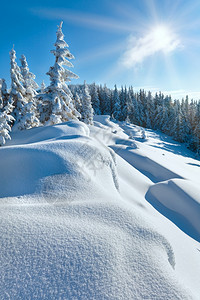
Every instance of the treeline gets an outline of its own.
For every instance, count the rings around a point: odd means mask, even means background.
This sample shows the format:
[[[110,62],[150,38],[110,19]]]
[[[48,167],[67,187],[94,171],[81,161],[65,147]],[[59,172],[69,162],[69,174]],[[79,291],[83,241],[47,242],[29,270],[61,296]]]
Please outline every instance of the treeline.
[[[182,143],[185,143],[188,148],[196,152],[199,157],[200,154],[200,101],[189,100],[187,95],[185,99],[179,100],[172,100],[170,96],[164,96],[161,92],[154,95],[149,91],[140,90],[139,92],[134,92],[133,87],[124,87],[111,89],[106,86],[96,85],[96,83],[89,85],[89,89],[93,107],[95,114],[107,114],[119,121],[128,121],[131,123],[144,127],[160,131],[170,136],[175,140]],[[73,94],[78,94],[81,86],[77,85],[71,85],[70,88]]]
[[[93,124],[93,115],[107,114],[118,121],[128,121],[134,124],[144,127],[159,130],[171,136],[176,140],[186,144],[188,148],[196,152],[199,157],[200,153],[200,101],[189,101],[188,97],[182,101],[176,100],[172,101],[171,96],[165,96],[161,93],[153,95],[149,92],[142,90],[135,92],[132,86],[128,88],[126,87],[110,89],[105,84],[104,86],[93,84],[87,85],[84,81],[84,85],[68,85],[72,78],[78,78],[78,76],[65,67],[74,67],[70,61],[74,56],[69,52],[68,45],[64,40],[61,21],[56,33],[57,38],[55,44],[55,49],[50,51],[55,57],[55,61],[54,65],[50,67],[47,73],[50,79],[50,84],[46,88],[43,82],[40,88],[35,81],[35,76],[29,69],[26,57],[22,55],[20,61],[21,65],[19,67],[16,61],[16,53],[13,48],[10,52],[10,70],[11,86],[8,90],[4,79],[0,79],[0,146],[5,144],[6,140],[10,138],[9,132],[14,129],[19,130],[28,129],[39,126],[56,124],[72,120],[79,120],[91,125]]]

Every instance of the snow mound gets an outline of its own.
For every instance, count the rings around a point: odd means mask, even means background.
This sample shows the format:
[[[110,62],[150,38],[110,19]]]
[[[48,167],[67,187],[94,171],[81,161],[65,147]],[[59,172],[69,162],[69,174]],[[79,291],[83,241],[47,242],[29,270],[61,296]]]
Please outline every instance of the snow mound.
[[[78,122],[69,122],[65,124],[39,128],[26,131],[24,137],[23,132],[16,133],[16,140],[14,133],[12,142],[17,144],[22,140],[22,145],[10,145],[6,147],[0,148],[0,175],[1,179],[0,184],[0,196],[5,197],[22,196],[26,194],[37,194],[46,193],[50,198],[50,193],[56,195],[65,193],[66,197],[75,197],[74,192],[85,190],[84,186],[91,185],[92,189],[100,185],[107,186],[114,185],[118,188],[114,157],[110,149],[88,137],[89,130],[85,124]]]
[[[140,141],[141,130],[133,126],[112,122],[107,116],[98,118],[94,126],[87,126],[80,122],[69,122],[53,126],[37,128],[23,132],[15,132],[12,136],[12,141],[0,149],[0,242],[1,246],[0,265],[0,299],[105,299],[109,300],[174,299],[199,299],[199,290],[200,262],[199,257],[200,247],[198,242],[192,239],[150,205],[146,195],[163,202],[166,212],[169,205],[172,209],[173,199],[165,199],[163,194],[167,194],[164,185],[178,202],[173,208],[179,212],[182,204],[188,212],[188,220],[192,218],[196,207],[191,198],[197,201],[197,193],[191,193],[192,186],[183,186],[179,168],[177,173],[157,158],[160,150],[154,155],[146,141]],[[193,225],[197,227],[198,217],[196,213]],[[187,165],[189,171],[193,166]],[[167,184],[160,180],[168,180]],[[180,188],[183,192],[183,198],[181,195]],[[166,158],[171,161],[171,156]],[[189,163],[195,163],[192,159]]]
[[[65,123],[42,127],[34,128],[30,130],[22,131],[17,131],[11,134],[12,139],[6,143],[6,146],[15,145],[27,144],[48,141],[52,141],[52,140],[66,136],[74,135],[78,135],[89,136],[89,128],[83,123],[74,121],[70,121]],[[67,133],[66,130],[66,125],[67,127]]]
[[[125,209],[123,205],[100,203],[96,202],[83,205],[58,206],[45,208],[21,206],[14,209],[11,206],[1,218],[1,233],[0,240],[4,246],[1,251],[0,264],[3,268],[0,275],[0,295],[2,300],[6,297],[22,298],[51,299],[131,299],[187,299],[190,293],[176,279],[174,270],[175,266],[175,257],[172,247],[165,238],[150,227],[148,223],[142,221],[138,215],[131,210]],[[9,265],[5,265],[5,258],[9,256]],[[8,220],[12,220],[13,226],[9,224]]]
[[[146,195],[146,199],[155,207],[176,224],[189,235],[196,239],[200,242],[200,225],[199,227],[200,219],[200,189],[195,185],[188,181],[175,179],[177,180],[171,180],[164,182],[156,184],[150,187]]]
[[[141,153],[135,152],[137,151],[132,151],[132,148],[124,147],[116,145],[112,146],[110,146],[113,150],[135,168],[150,179],[152,182],[156,183],[162,181],[168,180],[172,178],[182,178],[181,176],[175,173],[146,156],[145,156]]]

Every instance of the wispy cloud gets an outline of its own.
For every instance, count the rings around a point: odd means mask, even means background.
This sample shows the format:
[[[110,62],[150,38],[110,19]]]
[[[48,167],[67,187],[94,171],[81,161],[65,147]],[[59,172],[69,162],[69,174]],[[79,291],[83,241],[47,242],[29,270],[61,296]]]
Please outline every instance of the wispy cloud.
[[[174,35],[166,32],[168,36],[164,36],[164,30],[161,36],[159,32],[152,31],[144,36],[139,38],[136,38],[132,36],[129,37],[127,50],[126,50],[121,58],[121,62],[125,67],[130,68],[138,64],[143,62],[146,58],[151,56],[159,52],[167,53],[175,51],[177,48],[181,48],[181,43],[179,39]]]
[[[31,8],[31,12],[36,15],[40,17],[50,19],[57,20],[61,20],[69,22],[76,24],[83,25],[91,28],[96,27],[94,28],[99,28],[102,30],[123,31],[131,33],[131,26],[124,22],[98,15],[86,13],[83,13],[79,11],[77,11],[66,9],[45,8],[43,7],[41,8]]]

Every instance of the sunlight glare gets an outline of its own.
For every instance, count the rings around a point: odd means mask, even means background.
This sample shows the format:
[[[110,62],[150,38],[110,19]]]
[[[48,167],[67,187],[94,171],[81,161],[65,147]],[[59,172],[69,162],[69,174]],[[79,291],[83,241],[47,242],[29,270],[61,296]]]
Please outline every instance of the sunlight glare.
[[[166,47],[170,46],[172,39],[172,34],[169,29],[165,26],[159,26],[155,28],[151,32],[153,40],[157,45],[159,47],[163,49],[164,51],[165,47]]]

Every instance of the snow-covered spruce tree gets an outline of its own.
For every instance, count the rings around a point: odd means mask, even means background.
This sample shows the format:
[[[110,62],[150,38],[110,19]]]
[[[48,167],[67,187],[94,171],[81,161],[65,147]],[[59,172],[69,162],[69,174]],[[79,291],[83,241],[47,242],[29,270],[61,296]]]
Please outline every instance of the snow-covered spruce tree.
[[[127,110],[127,101],[129,101],[128,96],[126,85],[124,89],[122,87],[121,96],[121,120],[124,120],[122,121],[126,120],[128,111]]]
[[[26,58],[23,54],[20,59],[21,63],[21,68],[20,66],[22,76],[23,78],[23,86],[25,90],[25,94],[26,104],[22,107],[20,115],[18,118],[17,123],[17,128],[21,130],[25,129],[29,129],[34,127],[38,127],[40,124],[38,117],[36,96],[37,94],[36,90],[38,87],[37,83],[34,81],[35,77],[35,75],[29,71],[28,65],[26,59]]]
[[[1,88],[0,92],[1,98],[2,100],[0,109],[1,108],[2,108],[6,106],[8,102],[9,96],[9,94],[7,90],[7,86],[5,81],[6,80],[2,78],[1,81]]]
[[[142,89],[140,89],[138,96],[138,105],[140,120],[140,124],[141,126],[145,126],[145,119],[146,103],[146,92]]]
[[[146,127],[148,128],[152,128],[152,121],[151,116],[152,118],[153,105],[154,101],[153,103],[153,98],[151,93],[149,90],[146,100],[146,108],[145,112],[146,118]]]
[[[0,109],[2,109],[4,105],[3,104],[2,90],[2,79],[0,79]]]
[[[103,89],[103,95],[102,110],[102,114],[109,115],[111,114],[111,102],[110,91],[107,87],[105,83]]]
[[[116,120],[120,120],[121,112],[121,108],[119,94],[118,90],[116,85],[115,85],[113,97],[115,103],[113,109],[113,116]]]
[[[132,124],[133,123],[139,125],[140,123],[140,117],[138,103],[138,95],[136,94],[134,94],[132,98],[133,111],[132,112],[131,117],[129,114],[129,118]]]
[[[101,114],[100,107],[100,102],[98,92],[97,87],[95,83],[93,83],[91,87],[91,94],[90,92],[92,102],[92,106],[94,110],[94,112],[96,115],[100,115]]]
[[[133,110],[133,104],[132,99],[129,93],[128,92],[126,105],[127,113],[126,121],[130,122],[131,118],[132,118]]]
[[[98,92],[100,104],[100,109],[102,116],[104,113],[104,95],[105,97],[104,92],[102,85],[100,83],[100,86],[98,86]]]
[[[19,130],[31,129],[31,128],[40,126],[40,122],[37,116],[37,114],[36,107],[32,101],[31,101],[27,103],[23,106],[23,107],[21,111],[20,118],[19,116],[18,121],[16,125]]]
[[[166,98],[167,97],[163,98],[162,102],[162,106],[160,106],[161,110],[159,122],[158,127],[162,132],[166,132],[169,125],[168,106],[167,108],[166,102]]]
[[[82,106],[82,105],[80,97],[78,93],[76,93],[74,98],[73,99],[74,106],[75,108],[80,114],[81,116]]]
[[[41,93],[43,94],[45,90],[46,86],[44,82],[44,79],[41,84]]]
[[[81,114],[81,120],[85,123],[89,125],[93,125],[93,121],[94,111],[92,107],[91,101],[91,97],[89,93],[88,87],[85,81],[84,83],[81,96],[82,107]]]
[[[9,102],[6,107],[0,112],[0,146],[4,145],[5,144],[7,139],[11,139],[9,133],[11,130],[11,123],[13,123],[15,119],[14,118],[10,113],[13,111],[13,107]]]
[[[43,94],[37,95],[40,102],[39,106],[40,116],[40,120],[42,124],[48,125],[60,123],[72,120],[73,119],[77,120],[80,115],[73,105],[72,98],[72,94],[68,87],[66,83],[67,81],[71,81],[70,78],[78,78],[78,76],[72,72],[68,70],[63,67],[65,65],[69,67],[73,67],[72,63],[68,60],[75,58],[68,49],[68,44],[64,40],[64,36],[62,30],[62,26],[63,22],[61,22],[56,32],[57,38],[55,45],[56,49],[51,51],[55,56],[55,62],[53,66],[49,70],[46,74],[50,76],[50,84],[45,90]]]
[[[11,86],[10,93],[8,101],[11,106],[12,108],[13,106],[13,115],[17,122],[21,114],[22,109],[23,107],[27,102],[25,98],[25,89],[21,83],[22,81],[23,83],[23,77],[22,77],[20,69],[15,60],[16,60],[16,53],[14,49],[14,47],[10,52],[10,62],[11,66],[10,70],[11,82]]]
[[[22,55],[20,59],[21,63],[21,68],[20,66],[22,76],[23,78],[23,86],[25,89],[27,97],[28,96],[30,100],[37,94],[36,89],[38,89],[39,86],[38,85],[34,80],[35,79],[35,75],[29,71],[29,69],[27,61],[25,55]]]
[[[178,100],[176,100],[174,104],[175,114],[175,116],[173,124],[172,137],[173,135],[174,140],[179,141],[181,140],[180,135],[181,118],[180,101]]]
[[[197,104],[196,102],[195,109],[195,116],[194,120],[195,124],[194,127],[194,131],[192,133],[192,138],[191,138],[193,141],[193,149],[196,153],[196,157],[199,158],[200,158],[200,102],[199,100]]]

